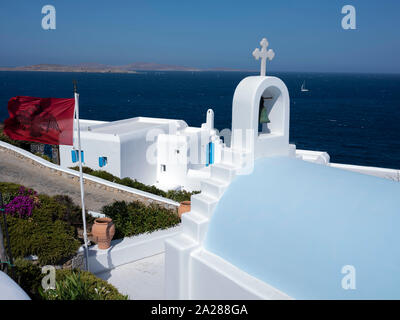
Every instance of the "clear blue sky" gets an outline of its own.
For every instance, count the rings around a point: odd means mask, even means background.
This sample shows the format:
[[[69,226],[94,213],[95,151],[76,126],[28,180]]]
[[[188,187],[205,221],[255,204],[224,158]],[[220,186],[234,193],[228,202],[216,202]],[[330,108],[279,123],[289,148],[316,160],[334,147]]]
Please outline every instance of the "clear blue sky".
[[[182,65],[204,68],[217,67],[256,69],[258,64],[251,55],[254,48],[258,46],[262,37],[266,36],[277,55],[268,68],[273,71],[337,71],[360,72],[400,72],[400,17],[400,0],[351,0],[345,1],[329,0],[224,1],[220,0],[182,1],[165,0],[161,1],[151,1],[53,0],[42,1],[34,0],[2,0],[0,4],[0,66],[11,66],[44,63],[73,64],[91,62],[117,65],[140,61]],[[343,30],[341,26],[341,7],[347,4],[355,5],[357,16],[357,30]],[[42,6],[50,3],[56,7],[56,30],[45,31],[41,28]]]

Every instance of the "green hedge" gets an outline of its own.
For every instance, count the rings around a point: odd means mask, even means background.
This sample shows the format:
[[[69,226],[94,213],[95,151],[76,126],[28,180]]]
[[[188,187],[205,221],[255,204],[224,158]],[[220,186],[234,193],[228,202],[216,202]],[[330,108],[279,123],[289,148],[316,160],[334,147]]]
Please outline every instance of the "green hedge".
[[[2,192],[3,196],[4,203],[8,203],[11,198],[12,198],[18,194],[18,191],[21,186],[21,185],[13,183],[4,182],[0,182],[0,192]]]
[[[75,205],[69,197],[65,196],[56,196],[38,195],[40,205],[34,209],[31,217],[27,218],[21,218],[8,215],[7,221],[12,251],[14,258],[23,257],[33,254],[38,256],[40,264],[61,264],[75,254],[81,243],[77,238],[77,230],[81,225],[81,211],[80,207]],[[5,201],[12,198],[17,193],[20,185],[4,182],[0,184],[0,192],[3,193]],[[91,216],[86,215],[89,224],[94,220]],[[0,218],[0,223],[3,224],[3,220]]]
[[[166,192],[154,186],[150,186],[137,181],[128,177],[122,179],[117,177],[106,171],[102,170],[94,170],[88,167],[83,167],[83,172],[109,181],[140,190],[154,194],[163,197],[168,198],[174,201],[179,202],[186,201],[190,201],[191,195],[194,194],[199,193],[199,191],[189,192],[184,190],[180,191],[170,190]],[[74,170],[79,171],[79,166],[70,168]]]
[[[25,292],[33,299],[40,299],[39,288],[41,286],[41,282],[44,275],[41,271],[40,267],[27,260],[21,258],[17,258],[14,262],[14,265],[13,269],[15,273],[14,279]],[[9,272],[10,276],[13,274]]]
[[[165,197],[175,201],[178,202],[186,201],[190,201],[192,195],[195,194],[200,193],[200,191],[197,191],[189,192],[185,190],[178,191],[174,190],[168,190],[165,196]]]
[[[86,271],[70,270],[56,270],[56,289],[50,289],[45,292],[41,290],[41,297],[46,300],[127,300],[129,296],[120,294],[117,289],[106,281],[101,279]]]
[[[22,219],[18,217],[7,216],[7,221],[13,257],[24,257],[31,254],[37,255],[41,265],[62,263],[70,257],[75,254],[81,243],[75,237],[74,228],[63,221],[59,220],[54,221],[46,215],[47,213],[35,208],[32,217],[27,219]],[[42,200],[41,196],[38,197]]]
[[[102,212],[107,216],[113,219],[116,229],[116,233],[114,238],[121,238],[135,235],[143,233],[149,233],[161,229],[165,229],[177,225],[180,221],[180,219],[176,212],[165,208],[155,204],[152,204],[147,206],[138,201],[128,203],[124,201],[115,201],[115,202],[102,208]]]
[[[50,219],[53,221],[60,220],[65,222],[74,228],[75,235],[77,235],[77,229],[82,226],[82,211],[81,207],[75,204],[69,196],[63,195],[48,196],[46,195],[40,195],[39,198],[41,202],[40,210],[42,215],[46,215]],[[94,222],[94,218],[86,212],[86,221],[88,225]]]
[[[44,276],[41,272],[40,267],[27,260],[21,259],[16,259],[14,268],[15,274],[15,280],[32,299],[37,300],[43,299],[46,300],[126,300],[127,296],[120,294],[116,288],[104,280],[98,278],[90,272],[84,271],[60,269],[56,270],[56,290],[48,290],[44,292],[41,286],[41,282]]]

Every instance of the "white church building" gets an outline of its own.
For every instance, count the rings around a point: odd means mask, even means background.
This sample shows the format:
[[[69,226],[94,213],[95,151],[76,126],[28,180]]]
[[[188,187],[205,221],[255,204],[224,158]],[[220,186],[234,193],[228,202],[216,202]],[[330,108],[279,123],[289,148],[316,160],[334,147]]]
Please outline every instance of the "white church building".
[[[400,183],[377,177],[386,169],[371,168],[361,169],[344,165],[345,170],[330,162],[329,156],[326,152],[296,150],[296,146],[289,143],[290,97],[285,83],[278,78],[266,76],[266,60],[274,57],[273,50],[267,50],[268,42],[264,38],[261,42],[262,50],[256,49],[253,54],[256,59],[261,58],[261,75],[245,77],[238,85],[233,96],[231,133],[221,139],[213,126],[214,113],[210,109],[201,128],[189,127],[184,121],[147,118],[136,118],[112,122],[82,121],[82,149],[84,153],[84,165],[96,169],[104,169],[120,177],[128,176],[148,184],[154,184],[165,189],[177,188],[202,191],[191,197],[191,211],[182,215],[182,231],[165,242],[165,298],[170,299],[363,299],[400,298],[400,257],[398,253],[400,218],[398,200]],[[77,158],[71,147],[61,146],[60,153],[62,167],[72,167]],[[356,270],[357,281],[348,285],[342,281],[347,270]]]
[[[214,127],[214,113],[210,108],[205,116],[205,123],[199,128],[188,126],[185,121],[180,120],[140,117],[110,122],[86,120],[80,120],[81,132],[81,145],[83,165],[96,170],[104,170],[120,178],[129,177],[149,185],[154,185],[165,190],[172,189],[179,190],[184,189],[190,191],[200,189],[200,179],[206,177],[210,171],[209,165],[219,161],[219,157],[223,144]],[[65,167],[72,167],[78,164],[77,150],[70,146],[60,146],[60,166]]]
[[[400,256],[398,252],[400,217],[398,198],[400,191],[400,182],[382,178],[386,173],[399,174],[398,170],[331,164],[327,152],[297,150],[289,141],[289,94],[286,85],[278,78],[265,75],[266,58],[273,59],[273,50],[266,50],[268,43],[264,38],[261,42],[262,50],[255,49],[253,56],[262,59],[261,75],[248,77],[240,82],[234,93],[232,111],[232,136],[230,148],[224,145],[220,162],[211,166],[210,177],[201,182],[201,193],[192,196],[191,212],[182,216],[183,232],[166,241],[165,265],[166,299],[400,299]]]

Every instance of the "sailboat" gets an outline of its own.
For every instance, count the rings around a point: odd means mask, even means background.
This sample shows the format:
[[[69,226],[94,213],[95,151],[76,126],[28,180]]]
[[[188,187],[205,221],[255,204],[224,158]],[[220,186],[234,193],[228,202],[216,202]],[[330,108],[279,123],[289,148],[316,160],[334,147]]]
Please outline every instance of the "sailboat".
[[[301,92],[308,92],[309,90],[310,89],[306,89],[305,86],[305,81],[303,81],[303,83],[301,87]]]

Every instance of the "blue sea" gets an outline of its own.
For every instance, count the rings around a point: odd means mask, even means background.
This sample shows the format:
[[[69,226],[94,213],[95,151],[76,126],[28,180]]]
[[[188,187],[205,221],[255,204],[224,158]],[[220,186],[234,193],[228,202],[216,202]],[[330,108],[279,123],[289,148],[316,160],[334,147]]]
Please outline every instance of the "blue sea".
[[[286,84],[289,90],[291,100],[290,141],[301,149],[328,151],[333,162],[392,168],[400,168],[400,75],[315,73],[277,73],[271,74],[280,77]],[[7,102],[13,96],[22,95],[46,97],[73,97],[72,79],[77,79],[80,96],[80,107],[81,119],[114,120],[140,116],[182,119],[192,126],[198,126],[205,121],[206,110],[211,107],[215,113],[215,125],[217,129],[231,128],[231,113],[233,93],[240,80],[256,73],[234,72],[149,72],[134,74],[55,73],[50,72],[0,72],[0,122],[8,117]],[[300,87],[304,80],[310,92],[301,92]]]

